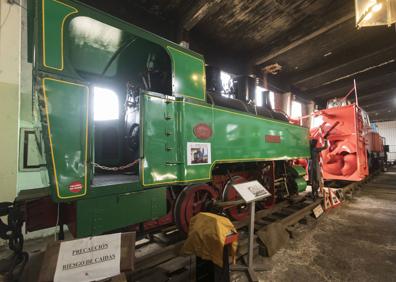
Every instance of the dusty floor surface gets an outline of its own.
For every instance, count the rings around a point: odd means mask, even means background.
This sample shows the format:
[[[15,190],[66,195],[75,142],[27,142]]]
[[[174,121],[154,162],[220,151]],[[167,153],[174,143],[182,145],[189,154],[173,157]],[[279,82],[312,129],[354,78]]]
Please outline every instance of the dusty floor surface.
[[[303,232],[299,238],[290,240],[287,246],[281,250],[270,259],[264,259],[263,263],[271,270],[257,273],[261,281],[396,281],[396,168],[389,172],[378,177],[372,182],[365,186],[352,200],[341,207],[332,210],[318,220],[316,226],[310,230]],[[245,277],[235,275],[233,281],[246,281]]]

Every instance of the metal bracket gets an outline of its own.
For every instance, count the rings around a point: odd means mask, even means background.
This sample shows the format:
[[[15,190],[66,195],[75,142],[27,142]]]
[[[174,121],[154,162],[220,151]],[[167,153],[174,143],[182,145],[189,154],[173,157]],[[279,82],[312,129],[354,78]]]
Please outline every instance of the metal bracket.
[[[167,160],[166,165],[177,165],[184,164],[184,162],[174,161],[168,161]]]

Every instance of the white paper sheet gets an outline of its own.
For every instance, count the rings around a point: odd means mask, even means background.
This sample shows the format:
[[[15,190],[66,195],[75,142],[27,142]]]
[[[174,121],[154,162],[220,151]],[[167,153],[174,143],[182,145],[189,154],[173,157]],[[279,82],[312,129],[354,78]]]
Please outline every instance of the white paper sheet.
[[[65,242],[61,242],[58,258],[54,280],[54,282],[85,281],[93,281],[115,276],[120,274],[121,239],[121,233],[113,234],[93,237],[70,241]]]

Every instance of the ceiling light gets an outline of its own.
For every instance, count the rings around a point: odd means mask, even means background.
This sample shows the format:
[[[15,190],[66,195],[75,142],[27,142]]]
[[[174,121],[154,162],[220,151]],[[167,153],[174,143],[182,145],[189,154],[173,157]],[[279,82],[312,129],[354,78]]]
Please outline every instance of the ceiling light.
[[[394,4],[394,0],[355,0],[356,25],[359,28],[367,26],[374,26],[385,25],[390,26],[396,22],[396,5]]]

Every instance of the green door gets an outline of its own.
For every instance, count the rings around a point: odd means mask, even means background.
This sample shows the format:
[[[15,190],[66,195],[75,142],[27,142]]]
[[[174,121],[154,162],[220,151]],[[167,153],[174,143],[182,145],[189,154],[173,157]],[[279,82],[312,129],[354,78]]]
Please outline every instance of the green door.
[[[37,0],[29,6],[34,8],[34,12],[29,13],[31,18],[35,19],[30,21],[30,32],[34,26],[31,38],[34,42],[35,58],[34,63],[36,88],[41,102],[40,111],[46,149],[46,156],[49,173],[51,195],[54,201],[68,201],[83,197],[88,193],[89,179],[89,125],[89,88],[87,83],[75,82],[82,80],[70,65],[68,57],[69,52],[66,34],[70,31],[69,23],[79,13],[79,9],[73,6],[70,1],[46,0]]]
[[[52,197],[56,201],[66,200],[83,196],[87,194],[88,178],[88,122],[89,88],[84,85],[48,77],[43,77],[40,82],[40,96],[42,103],[41,111],[43,130],[47,147],[47,161],[50,174],[51,188]]]

